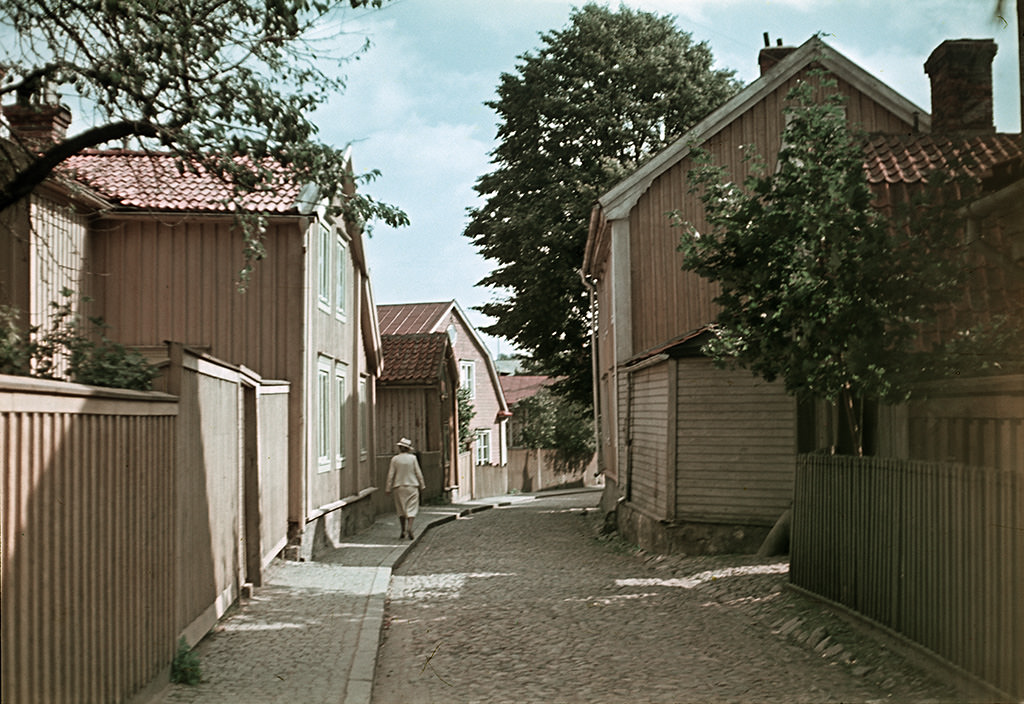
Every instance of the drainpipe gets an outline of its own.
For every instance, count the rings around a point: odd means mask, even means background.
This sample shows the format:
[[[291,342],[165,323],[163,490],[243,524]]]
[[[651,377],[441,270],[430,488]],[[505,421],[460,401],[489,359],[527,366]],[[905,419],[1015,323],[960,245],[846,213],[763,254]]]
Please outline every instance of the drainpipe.
[[[590,326],[591,346],[593,410],[596,462],[595,476],[600,475],[603,470],[601,438],[600,434],[599,393],[599,373],[598,346],[595,311],[596,307],[594,279],[588,278],[581,267],[578,273],[583,284],[588,291],[590,306],[591,321]]]

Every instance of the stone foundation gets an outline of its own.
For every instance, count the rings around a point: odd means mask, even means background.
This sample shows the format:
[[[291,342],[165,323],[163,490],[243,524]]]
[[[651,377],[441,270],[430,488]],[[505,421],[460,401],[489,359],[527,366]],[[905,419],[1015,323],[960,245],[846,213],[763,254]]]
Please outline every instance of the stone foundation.
[[[616,527],[621,537],[648,552],[660,554],[694,555],[753,554],[757,552],[772,526],[758,525],[686,522],[668,523],[655,519],[637,510],[624,500],[617,506]]]
[[[325,552],[336,549],[345,537],[363,531],[372,525],[377,515],[370,494],[353,501],[347,501],[337,508],[325,512],[305,524],[300,535],[293,537],[290,551],[287,547],[286,558],[302,561],[318,560]]]

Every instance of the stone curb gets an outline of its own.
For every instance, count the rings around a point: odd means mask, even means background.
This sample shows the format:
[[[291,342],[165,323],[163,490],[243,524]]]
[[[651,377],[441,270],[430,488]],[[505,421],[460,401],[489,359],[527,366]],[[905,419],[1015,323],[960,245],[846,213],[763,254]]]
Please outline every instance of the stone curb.
[[[378,567],[361,622],[356,651],[353,659],[343,700],[344,704],[371,704],[377,657],[384,621],[384,611],[392,573],[400,566],[411,549],[426,532],[439,525],[501,505],[511,505],[510,502],[473,506],[430,520],[414,538],[406,544],[395,549]]]

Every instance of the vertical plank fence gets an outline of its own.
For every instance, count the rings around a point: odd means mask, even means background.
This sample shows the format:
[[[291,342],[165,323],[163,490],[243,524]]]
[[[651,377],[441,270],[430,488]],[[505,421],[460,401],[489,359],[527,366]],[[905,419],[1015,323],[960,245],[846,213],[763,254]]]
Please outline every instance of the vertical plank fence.
[[[797,464],[791,551],[791,581],[798,586],[847,607],[902,634],[1016,699],[1024,697],[1024,586],[1024,476],[1020,472],[947,463],[802,454]]]
[[[174,605],[174,455],[177,402],[166,394],[114,390],[0,375],[0,443],[2,531],[2,701],[9,702],[117,702],[141,688],[170,663],[175,642]]]

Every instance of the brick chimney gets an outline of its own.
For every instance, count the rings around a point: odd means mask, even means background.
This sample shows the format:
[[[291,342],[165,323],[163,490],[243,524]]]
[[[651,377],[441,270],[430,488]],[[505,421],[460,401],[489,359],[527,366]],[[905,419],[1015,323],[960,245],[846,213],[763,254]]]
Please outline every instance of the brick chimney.
[[[960,39],[945,41],[934,50],[924,65],[924,70],[931,78],[932,132],[939,133],[994,134],[992,64],[998,47],[992,39]]]
[[[763,34],[765,47],[760,50],[758,58],[759,69],[762,76],[796,49],[795,47],[783,46],[781,38],[777,39],[777,45],[774,47],[770,46],[770,41],[768,33]]]
[[[29,145],[41,148],[58,142],[64,139],[72,117],[70,110],[59,102],[59,96],[50,89],[30,93],[26,91],[18,91],[17,101],[13,104],[1,107],[13,137],[19,138]]]

